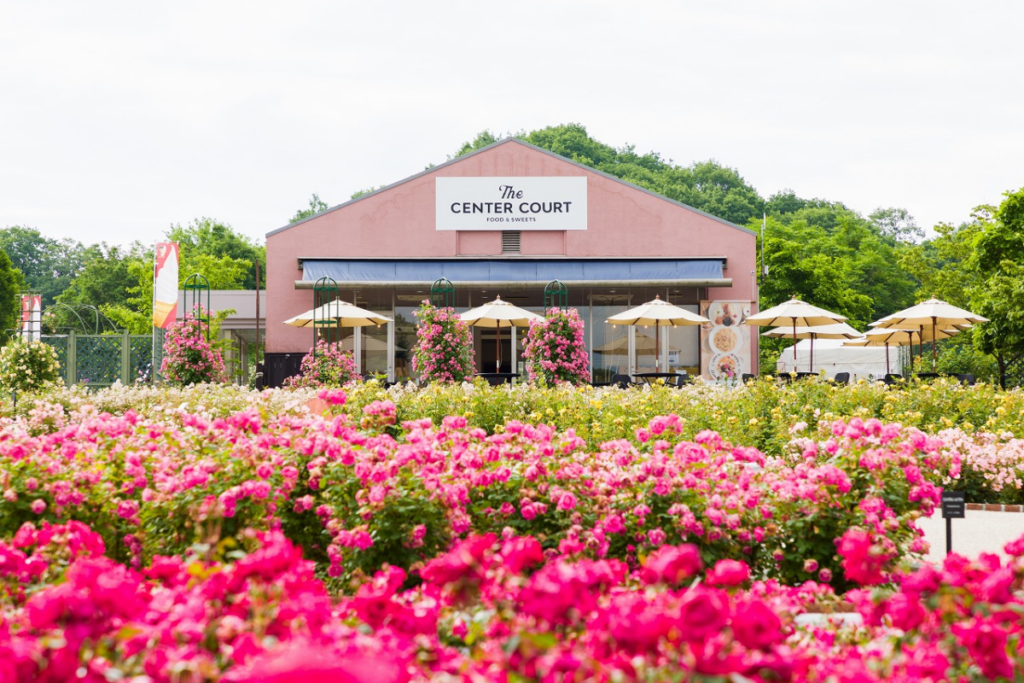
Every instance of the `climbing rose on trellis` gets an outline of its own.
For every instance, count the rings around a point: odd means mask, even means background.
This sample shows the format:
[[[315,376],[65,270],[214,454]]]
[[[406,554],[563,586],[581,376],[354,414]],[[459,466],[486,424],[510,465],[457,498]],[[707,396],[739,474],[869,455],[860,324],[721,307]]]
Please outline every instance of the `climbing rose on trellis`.
[[[415,314],[419,321],[417,332],[418,340],[412,361],[413,370],[419,372],[421,381],[426,382],[432,381],[449,383],[461,381],[475,373],[475,363],[472,333],[468,325],[457,317],[453,308],[437,308],[425,300]]]
[[[202,383],[227,383],[228,378],[223,359],[219,350],[211,346],[206,337],[208,326],[199,319],[190,316],[174,323],[168,329],[164,345],[165,356],[161,365],[161,374],[168,383],[181,386]]]
[[[351,352],[344,351],[341,342],[328,342],[322,339],[317,341],[315,348],[303,357],[300,367],[300,374],[285,380],[285,385],[291,387],[338,387],[354,380],[360,380],[361,376],[356,371],[356,364]]]
[[[582,384],[589,381],[589,358],[586,348],[583,325],[576,308],[565,310],[553,308],[548,311],[546,319],[532,321],[526,336],[523,353],[529,378],[536,381],[542,379],[550,383],[559,383]]]

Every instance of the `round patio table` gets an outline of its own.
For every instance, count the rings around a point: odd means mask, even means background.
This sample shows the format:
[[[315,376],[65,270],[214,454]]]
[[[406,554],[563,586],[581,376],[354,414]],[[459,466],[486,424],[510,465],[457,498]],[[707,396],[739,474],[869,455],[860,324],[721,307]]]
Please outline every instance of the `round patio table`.
[[[665,384],[675,386],[679,379],[679,378],[687,376],[672,372],[647,372],[634,374],[634,377],[645,382],[650,385],[652,385],[656,383],[658,379],[666,379]],[[669,378],[674,381],[669,382]]]
[[[491,386],[495,386],[506,383],[512,384],[514,379],[519,377],[519,373],[489,372],[476,373],[477,378],[478,377],[486,378]]]

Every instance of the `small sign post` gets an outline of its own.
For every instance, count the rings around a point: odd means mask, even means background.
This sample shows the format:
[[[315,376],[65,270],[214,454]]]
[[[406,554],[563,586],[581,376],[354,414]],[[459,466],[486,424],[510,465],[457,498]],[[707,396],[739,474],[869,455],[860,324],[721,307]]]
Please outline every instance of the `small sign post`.
[[[966,508],[965,495],[964,491],[955,491],[943,490],[942,495],[941,504],[943,517],[946,521],[946,552],[948,556],[952,551],[952,519],[957,518],[965,518],[965,512]]]

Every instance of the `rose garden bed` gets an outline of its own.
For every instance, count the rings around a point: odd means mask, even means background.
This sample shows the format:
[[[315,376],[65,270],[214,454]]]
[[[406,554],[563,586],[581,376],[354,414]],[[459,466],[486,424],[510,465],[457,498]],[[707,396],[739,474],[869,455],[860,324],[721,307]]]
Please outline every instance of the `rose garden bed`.
[[[798,410],[786,428],[774,408],[808,398],[781,388],[751,387],[746,398],[705,389],[631,392],[536,388],[529,396],[503,389],[443,389],[387,394],[372,385],[322,392],[313,415],[307,406],[313,391],[253,393],[139,390],[127,399],[62,391],[0,423],[0,574],[3,582],[0,680],[240,680],[281,680],[274,671],[305,667],[307,683],[317,671],[348,670],[348,680],[670,680],[900,680],[1019,675],[1021,543],[1008,548],[1013,560],[952,558],[940,569],[922,564],[923,541],[914,520],[932,513],[943,485],[977,475],[978,484],[1016,492],[1012,436],[985,437],[960,419],[942,439],[910,426],[819,410],[809,428]],[[795,616],[849,600],[863,616],[863,627],[798,625]],[[880,393],[880,409],[930,408],[919,398]],[[477,422],[482,411],[495,411],[531,411],[505,423]],[[731,406],[720,431],[697,428]],[[1019,396],[973,397],[1013,408]],[[97,411],[134,398],[138,410]],[[744,411],[764,410],[765,425]],[[824,388],[835,404],[851,400]],[[446,408],[437,421],[422,413]],[[878,388],[850,387],[868,397]]]

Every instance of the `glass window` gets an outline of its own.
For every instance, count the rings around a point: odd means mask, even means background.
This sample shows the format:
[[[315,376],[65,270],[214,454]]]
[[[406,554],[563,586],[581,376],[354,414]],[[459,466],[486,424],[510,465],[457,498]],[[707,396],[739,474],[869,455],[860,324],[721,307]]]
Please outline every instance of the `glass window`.
[[[631,304],[628,291],[614,291],[596,292],[591,295],[591,310],[585,320],[590,351],[593,380],[595,384],[609,383],[615,374],[629,374],[629,327],[609,324],[605,322],[608,317],[627,310]]]

